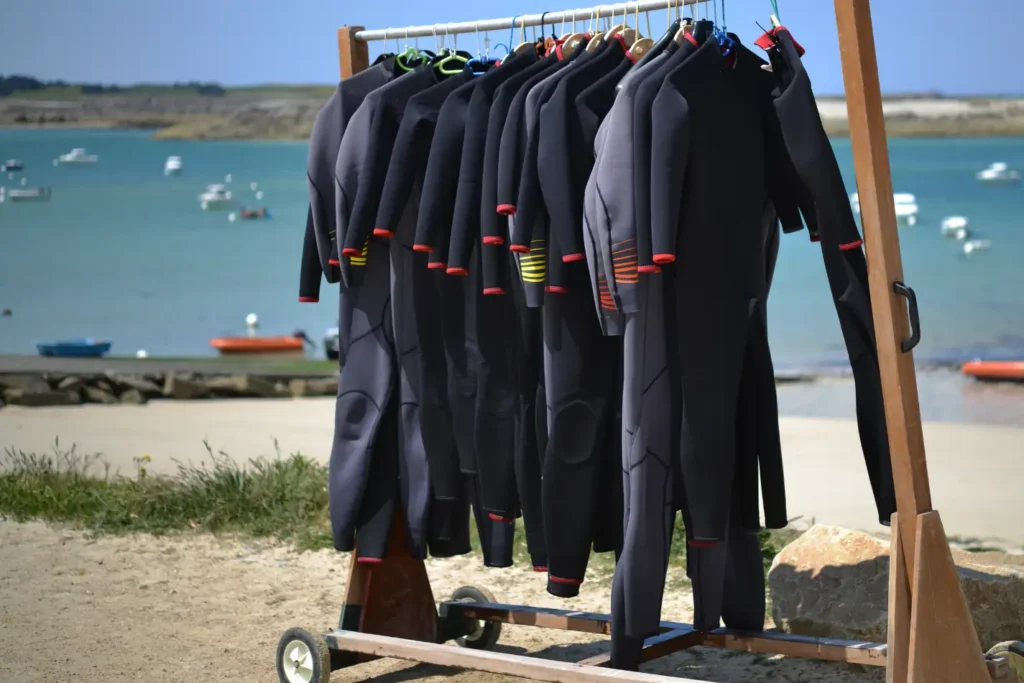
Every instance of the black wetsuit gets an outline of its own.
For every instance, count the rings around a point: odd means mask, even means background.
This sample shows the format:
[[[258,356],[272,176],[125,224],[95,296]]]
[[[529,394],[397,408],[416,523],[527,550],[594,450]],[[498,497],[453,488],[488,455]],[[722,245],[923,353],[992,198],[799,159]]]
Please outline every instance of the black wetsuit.
[[[774,102],[785,143],[805,190],[812,200],[809,207],[802,202],[806,223],[816,226],[826,271],[854,375],[859,433],[880,523],[888,524],[896,505],[867,273],[867,266],[860,235],[853,217],[840,171],[816,106],[809,77],[801,62],[799,49],[787,29],[775,29],[769,52],[780,93]]]
[[[584,138],[576,108],[576,97],[595,81],[619,69],[623,74],[629,65],[622,40],[612,40],[587,61],[564,73],[543,105],[537,126],[538,138],[536,168],[552,245],[557,245],[562,264],[549,259],[549,273],[561,272],[561,285],[544,299],[545,382],[549,415],[549,441],[544,463],[543,494],[546,537],[549,543],[549,593],[567,597],[576,595],[585,575],[591,548],[599,552],[620,551],[622,539],[620,468],[621,344],[617,338],[604,337],[591,305],[591,291],[582,245],[582,208],[584,188],[594,161],[593,140]]]
[[[436,73],[428,66],[419,68],[371,92],[353,116],[340,144],[335,170],[338,242],[343,245],[342,275],[347,285],[339,328],[349,329],[351,336],[341,377],[330,469],[330,505],[336,548],[350,550],[353,533],[358,532],[359,561],[376,562],[386,556],[396,495],[401,495],[410,550],[416,558],[426,556],[430,492],[429,469],[421,431],[416,375],[421,372],[418,352],[402,358],[396,348],[396,326],[400,337],[417,350],[411,291],[395,289],[391,268],[408,269],[401,254],[393,265],[388,244],[370,235],[395,138],[408,98],[436,82]],[[407,211],[402,220],[409,223],[416,215]]]
[[[416,329],[395,325],[396,343],[404,364],[410,355],[418,355],[421,368],[416,394],[419,398],[423,439],[430,468],[431,501],[428,546],[432,556],[448,556],[468,552],[470,548],[468,535],[469,501],[467,483],[460,469],[447,393],[448,380],[443,336],[438,322],[442,311],[441,280],[447,277],[443,272],[427,269],[427,254],[412,251],[414,218],[418,213],[428,156],[439,112],[448,94],[474,77],[470,71],[463,71],[411,97],[406,106],[390,158],[374,229],[374,235],[392,238],[392,262],[397,291],[411,292]],[[415,332],[414,338],[403,335],[406,330]]]

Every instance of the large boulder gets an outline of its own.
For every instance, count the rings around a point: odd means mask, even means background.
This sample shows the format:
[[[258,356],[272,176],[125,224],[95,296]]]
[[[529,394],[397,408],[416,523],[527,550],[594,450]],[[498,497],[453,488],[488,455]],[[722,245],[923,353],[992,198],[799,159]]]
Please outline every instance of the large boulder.
[[[83,392],[87,401],[94,403],[109,404],[107,405],[117,404],[120,402],[117,396],[110,392],[98,386],[84,386]]]
[[[125,391],[132,390],[136,391],[146,398],[156,398],[163,395],[163,391],[160,385],[143,376],[108,372],[107,379],[118,394]]]
[[[36,407],[73,405],[81,403],[81,396],[78,388],[64,389],[51,389],[50,385],[41,377],[36,375],[1,375],[0,380],[0,396],[6,404]]]
[[[888,616],[889,543],[863,533],[833,526],[816,525],[776,555],[768,575],[773,620],[778,627],[787,632],[803,635],[885,642]],[[953,555],[982,647],[987,648],[996,642],[1024,638],[1024,567],[982,563],[970,553],[953,549]]]
[[[211,393],[204,381],[190,373],[169,373],[165,379],[162,393],[166,397],[176,399],[196,399],[208,397]]]
[[[143,393],[136,389],[128,389],[121,393],[119,397],[119,402],[123,404],[136,405],[143,405],[147,403],[148,399]]]
[[[336,396],[338,389],[339,381],[338,377],[315,378],[294,378],[289,381],[288,386],[290,392],[294,397],[313,396]]]

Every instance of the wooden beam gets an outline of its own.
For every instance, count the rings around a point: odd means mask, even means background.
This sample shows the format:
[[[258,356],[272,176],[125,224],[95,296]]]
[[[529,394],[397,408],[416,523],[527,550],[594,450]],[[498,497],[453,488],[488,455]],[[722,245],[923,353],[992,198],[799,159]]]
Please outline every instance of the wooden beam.
[[[905,300],[893,292],[893,283],[903,278],[876,55],[868,0],[834,0],[848,111],[850,132],[867,257],[870,292],[894,481],[904,554],[908,558],[914,557],[917,514],[931,510],[931,501],[913,357],[912,353],[902,353],[901,341],[910,335]]]
[[[639,663],[645,663],[690,648],[697,644],[701,634],[690,628],[664,632],[651,638],[646,639],[639,656]],[[607,667],[611,665],[611,653],[603,653],[583,660],[577,663],[587,666]]]
[[[868,666],[886,666],[886,645],[877,643],[851,641],[823,638],[816,638],[777,633],[751,633],[719,629],[702,635],[697,645],[716,647],[767,654],[776,654],[794,657],[853,663]]]
[[[513,605],[484,603],[448,603],[449,609],[458,611],[469,618],[520,625],[601,635],[610,635],[611,631],[609,615]]]
[[[547,660],[533,657],[455,647],[450,645],[419,642],[390,637],[339,630],[324,635],[329,648],[381,657],[390,657],[442,666],[456,667],[501,675],[513,676],[555,683],[601,683],[612,681],[627,683],[699,683],[693,679],[673,677],[580,665],[575,663]]]
[[[354,26],[352,27],[342,27],[337,30],[337,37],[339,57],[340,77],[344,79],[368,68],[369,64],[367,43],[355,40],[355,33],[362,30],[363,26]]]
[[[967,603],[962,591],[959,578],[938,512],[933,511],[919,515],[917,553],[913,561],[916,566],[911,615],[907,682],[912,683],[932,683],[938,681],[955,681],[959,683],[988,683],[991,679]]]
[[[888,607],[887,639],[888,651],[888,662],[886,674],[886,683],[906,683],[908,665],[911,611],[910,604],[910,588],[908,584],[907,559],[903,552],[900,538],[901,530],[895,513],[891,522],[890,556],[889,561]]]

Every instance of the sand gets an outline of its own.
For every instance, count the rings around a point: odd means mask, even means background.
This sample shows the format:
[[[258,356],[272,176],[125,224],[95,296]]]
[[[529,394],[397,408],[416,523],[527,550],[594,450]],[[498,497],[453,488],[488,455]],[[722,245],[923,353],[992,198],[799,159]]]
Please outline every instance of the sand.
[[[275,682],[274,655],[279,635],[292,625],[328,631],[337,621],[348,557],[329,551],[298,553],[270,544],[220,539],[204,534],[156,538],[146,535],[92,538],[82,533],[32,524],[0,523],[0,681],[7,683],[150,683]],[[646,664],[643,670],[723,683],[782,679],[791,683],[872,683],[884,680],[883,671],[856,666],[755,655],[701,648]],[[464,584],[490,587],[499,601],[605,612],[609,601],[608,580],[588,580],[579,598],[563,602],[544,593],[544,576],[521,570],[486,570],[475,557],[427,562],[435,597],[442,598]],[[332,682],[494,683],[518,679],[385,660],[333,673]],[[606,650],[607,644],[584,635],[519,627],[504,627],[500,651],[577,661]],[[665,619],[688,620],[693,609],[688,588],[677,587],[665,598]]]
[[[299,451],[327,463],[332,437],[334,401],[329,398],[288,400],[156,401],[144,406],[113,406],[93,405],[53,408],[22,408],[10,405],[0,410],[0,446],[39,452],[50,450],[57,436],[64,448],[74,443],[80,451],[103,453],[109,462],[123,473],[133,473],[133,457],[150,454],[149,471],[173,473],[176,460],[201,461],[205,454],[203,440],[239,460],[276,453],[275,439],[283,455]],[[1024,549],[1024,497],[1024,428],[1007,426],[925,422],[924,429],[934,509],[940,510],[947,533],[955,540],[1009,549]],[[789,514],[798,526],[815,521],[881,533],[885,531],[876,518],[854,419],[782,417],[781,422]]]

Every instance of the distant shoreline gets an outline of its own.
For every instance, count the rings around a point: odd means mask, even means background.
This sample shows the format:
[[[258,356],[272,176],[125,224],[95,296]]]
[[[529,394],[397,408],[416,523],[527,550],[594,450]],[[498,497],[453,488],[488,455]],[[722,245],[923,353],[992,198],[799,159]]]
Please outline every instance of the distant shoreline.
[[[305,140],[309,138],[317,114],[334,89],[328,86],[267,87],[228,89],[223,96],[153,92],[88,95],[60,90],[41,90],[22,97],[19,93],[0,99],[0,128],[7,129],[155,129],[154,138],[175,140]],[[885,97],[886,125],[889,137],[1024,137],[1024,97],[956,97],[908,94]],[[845,102],[841,96],[821,96],[817,101],[826,131],[832,136],[843,137],[849,134]]]

